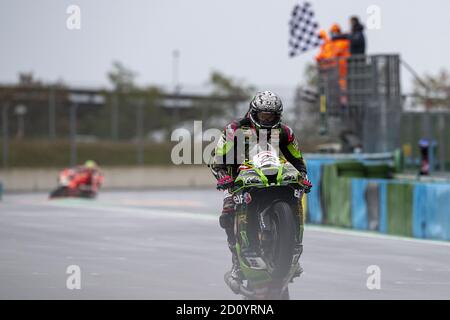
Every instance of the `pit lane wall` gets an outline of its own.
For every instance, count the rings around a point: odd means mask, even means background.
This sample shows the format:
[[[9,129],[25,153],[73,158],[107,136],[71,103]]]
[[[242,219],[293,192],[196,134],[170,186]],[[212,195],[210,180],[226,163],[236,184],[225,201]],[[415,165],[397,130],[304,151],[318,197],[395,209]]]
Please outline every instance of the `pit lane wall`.
[[[215,187],[215,181],[209,169],[204,166],[195,166],[188,165],[184,166],[153,166],[149,167],[145,166],[141,167],[107,167],[101,168],[105,178],[103,190],[120,189],[130,189],[192,187]],[[61,169],[20,169],[0,170],[0,181],[3,185],[4,192],[32,192],[37,191],[48,192],[56,187],[58,174]]]
[[[384,179],[365,177],[346,177],[339,174],[339,166],[336,159],[325,158],[321,159],[315,158],[307,161],[309,175],[314,187],[307,197],[307,222],[363,230],[377,231],[386,234],[419,238],[450,241],[450,182],[423,182],[415,180],[395,179]]]

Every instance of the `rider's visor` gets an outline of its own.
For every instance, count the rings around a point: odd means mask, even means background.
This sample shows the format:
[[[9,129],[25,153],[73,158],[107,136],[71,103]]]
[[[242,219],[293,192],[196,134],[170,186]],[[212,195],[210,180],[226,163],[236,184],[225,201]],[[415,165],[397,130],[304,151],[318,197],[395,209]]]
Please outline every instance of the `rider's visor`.
[[[276,114],[271,112],[258,112],[257,115],[258,121],[264,124],[269,124],[273,123],[276,119]]]

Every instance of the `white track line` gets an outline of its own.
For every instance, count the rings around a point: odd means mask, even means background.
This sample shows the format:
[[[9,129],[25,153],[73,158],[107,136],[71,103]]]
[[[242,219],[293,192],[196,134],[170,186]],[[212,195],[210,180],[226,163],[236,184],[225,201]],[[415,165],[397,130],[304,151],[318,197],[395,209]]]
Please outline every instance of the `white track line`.
[[[390,235],[374,232],[376,231],[364,231],[352,230],[330,226],[306,225],[306,230],[316,232],[322,232],[343,235],[359,237],[371,238],[375,238],[387,240],[401,241],[422,244],[436,245],[445,246],[450,246],[450,242],[443,241],[439,240],[421,239]]]
[[[59,202],[54,202],[52,201],[47,204],[55,207],[74,208],[81,208],[91,210],[104,211],[109,212],[141,214],[139,215],[150,218],[183,218],[190,219],[203,220],[218,221],[218,215],[184,212],[186,211],[171,210],[163,209],[165,210],[160,210],[141,208],[131,207],[115,206],[97,203],[93,205],[89,203]]]

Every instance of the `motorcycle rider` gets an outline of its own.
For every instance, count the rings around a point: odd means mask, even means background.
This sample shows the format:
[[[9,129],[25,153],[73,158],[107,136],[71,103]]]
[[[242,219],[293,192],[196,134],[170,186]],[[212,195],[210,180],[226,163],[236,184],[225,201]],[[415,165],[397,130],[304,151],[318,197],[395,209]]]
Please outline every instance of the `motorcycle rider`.
[[[233,158],[232,163],[227,163],[227,155],[236,149],[235,139],[239,130],[245,130],[258,139],[262,138],[262,133],[265,132],[265,137],[270,144],[275,138],[271,137],[274,133],[278,135],[278,147],[285,159],[293,165],[300,173],[300,184],[305,188],[305,192],[309,192],[312,186],[311,182],[308,180],[306,166],[292,129],[281,121],[283,106],[281,99],[274,93],[270,91],[265,91],[261,92],[257,92],[251,101],[249,106],[249,110],[243,118],[233,121],[226,126],[218,143],[214,152],[210,167],[213,174],[217,180],[217,189],[224,190],[223,208],[219,219],[220,225],[225,231],[227,236],[228,246],[232,254],[232,263],[231,276],[236,279],[242,279],[236,248],[236,238],[234,230],[235,204],[228,190],[232,187],[241,164],[237,159],[237,153],[232,154]],[[300,200],[299,206],[300,212],[300,216],[303,217],[302,205]],[[301,268],[299,265],[299,273]]]
[[[76,167],[74,170],[74,174],[73,178],[70,183],[70,188],[73,189],[77,188],[80,186],[87,186],[93,190],[91,191],[97,192],[99,188],[103,183],[103,177],[96,162],[92,160],[87,160],[84,165]]]

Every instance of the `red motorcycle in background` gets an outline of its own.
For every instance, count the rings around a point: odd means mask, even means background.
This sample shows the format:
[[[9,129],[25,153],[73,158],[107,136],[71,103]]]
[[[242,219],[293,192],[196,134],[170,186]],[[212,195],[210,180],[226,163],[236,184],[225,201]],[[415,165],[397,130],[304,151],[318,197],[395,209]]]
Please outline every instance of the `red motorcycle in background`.
[[[50,193],[49,198],[72,197],[91,198],[95,198],[104,180],[102,173],[98,169],[96,163],[90,160],[86,162],[84,166],[80,166],[73,168],[67,168],[61,171],[58,177],[58,187]]]

